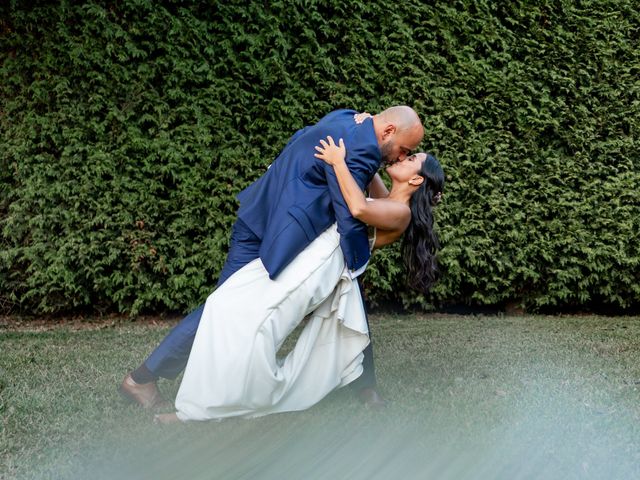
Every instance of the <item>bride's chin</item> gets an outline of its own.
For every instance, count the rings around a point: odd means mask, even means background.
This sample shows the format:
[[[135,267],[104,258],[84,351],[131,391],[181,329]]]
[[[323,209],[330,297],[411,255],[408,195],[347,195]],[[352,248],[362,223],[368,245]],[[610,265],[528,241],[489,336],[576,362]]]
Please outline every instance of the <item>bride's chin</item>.
[[[394,173],[396,169],[394,168],[395,164],[388,166],[385,170],[389,176],[393,178],[394,174]]]

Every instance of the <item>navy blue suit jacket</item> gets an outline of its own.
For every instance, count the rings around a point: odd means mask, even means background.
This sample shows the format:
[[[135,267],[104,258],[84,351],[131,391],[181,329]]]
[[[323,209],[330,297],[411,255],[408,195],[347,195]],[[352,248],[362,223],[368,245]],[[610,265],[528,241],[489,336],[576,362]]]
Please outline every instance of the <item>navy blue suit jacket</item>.
[[[339,138],[344,139],[347,151],[346,162],[358,185],[364,190],[380,166],[381,156],[371,117],[360,124],[356,124],[353,117],[356,112],[352,110],[338,110],[328,114],[314,125],[306,127],[296,132],[264,175],[238,194],[239,205],[238,216],[261,240],[260,257],[271,278],[275,278],[295,257],[319,235],[336,221],[341,238],[341,247],[348,267],[353,270],[364,266],[370,257],[366,226],[351,215],[342,195],[332,166],[315,157],[315,146],[330,134],[337,143]]]

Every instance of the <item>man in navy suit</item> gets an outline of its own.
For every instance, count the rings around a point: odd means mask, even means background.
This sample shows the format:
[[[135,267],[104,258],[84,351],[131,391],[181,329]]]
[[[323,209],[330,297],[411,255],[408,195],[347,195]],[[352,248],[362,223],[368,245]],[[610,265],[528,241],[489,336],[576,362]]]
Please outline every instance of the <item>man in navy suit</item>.
[[[307,246],[328,227],[337,222],[341,248],[347,265],[354,277],[362,272],[368,262],[370,255],[366,225],[352,217],[341,193],[333,168],[315,158],[315,146],[329,135],[336,139],[343,138],[347,149],[347,164],[354,178],[363,190],[370,186],[376,197],[389,194],[376,173],[381,164],[403,161],[422,140],[424,131],[418,115],[409,107],[396,105],[359,123],[354,119],[357,112],[350,110],[339,110],[329,113],[314,125],[308,126],[295,133],[277,158],[263,175],[238,195],[240,205],[232,233],[228,257],[219,277],[218,286],[243,266],[259,257],[272,280]],[[158,377],[174,378],[185,368],[201,315],[204,308],[204,303],[181,321],[151,354],[142,365],[125,377],[119,389],[123,395],[147,408],[157,405],[161,400],[156,384]],[[359,396],[364,403],[373,406],[382,406],[384,402],[376,391],[371,342],[364,353],[364,372],[355,383]]]

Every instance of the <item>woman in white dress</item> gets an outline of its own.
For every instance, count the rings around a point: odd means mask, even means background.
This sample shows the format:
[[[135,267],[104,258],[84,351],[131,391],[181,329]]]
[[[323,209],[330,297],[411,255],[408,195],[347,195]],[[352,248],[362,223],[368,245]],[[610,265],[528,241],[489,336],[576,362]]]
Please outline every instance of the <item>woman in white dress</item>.
[[[258,258],[233,275],[207,299],[199,326],[176,399],[176,413],[155,415],[155,421],[162,423],[181,421],[218,419],[234,416],[255,417],[278,412],[301,410],[312,406],[333,390],[355,380],[362,372],[362,352],[369,342],[368,329],[357,281],[351,278],[339,246],[339,236],[335,224],[319,236],[275,280],[271,280]],[[419,153],[386,168],[393,184],[387,197],[373,200],[365,198],[345,164],[346,151],[342,139],[336,144],[330,136],[327,141],[321,140],[315,156],[333,166],[343,195],[352,215],[373,228],[372,249],[395,242],[404,232],[403,253],[410,287],[426,292],[435,280],[436,270],[435,253],[439,245],[433,229],[433,208],[440,200],[444,184],[444,176],[441,166],[431,154]],[[292,351],[282,359],[277,354],[285,339],[306,318],[307,322]]]

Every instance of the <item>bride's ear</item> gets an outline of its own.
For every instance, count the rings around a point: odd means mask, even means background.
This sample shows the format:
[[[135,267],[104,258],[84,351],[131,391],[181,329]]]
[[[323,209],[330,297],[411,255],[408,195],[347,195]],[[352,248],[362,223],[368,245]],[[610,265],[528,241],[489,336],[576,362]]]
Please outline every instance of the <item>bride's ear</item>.
[[[411,179],[409,180],[409,184],[415,186],[420,186],[424,181],[424,177],[417,175]]]

